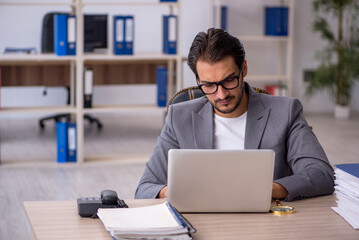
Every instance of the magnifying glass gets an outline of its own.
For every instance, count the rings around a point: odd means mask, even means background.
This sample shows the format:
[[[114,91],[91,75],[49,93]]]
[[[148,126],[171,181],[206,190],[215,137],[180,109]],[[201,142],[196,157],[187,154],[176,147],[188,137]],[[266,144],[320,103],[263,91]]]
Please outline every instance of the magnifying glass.
[[[271,210],[274,215],[279,215],[277,216],[284,215],[293,214],[295,211],[293,207],[288,206],[284,206],[279,202],[281,201],[277,200],[276,201],[277,206],[271,208]]]

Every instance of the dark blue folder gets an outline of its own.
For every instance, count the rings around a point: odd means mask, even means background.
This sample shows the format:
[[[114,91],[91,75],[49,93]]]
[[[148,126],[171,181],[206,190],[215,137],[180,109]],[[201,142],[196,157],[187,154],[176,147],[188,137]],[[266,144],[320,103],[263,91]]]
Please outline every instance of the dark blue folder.
[[[163,53],[168,54],[176,54],[177,50],[177,16],[173,15],[166,15],[168,16],[163,16]]]
[[[287,36],[288,34],[288,16],[289,12],[288,7],[266,7],[265,10],[265,35],[282,36]]]
[[[165,107],[167,103],[167,68],[163,66],[159,66],[156,70],[157,91],[157,103],[159,107]]]
[[[58,15],[54,15],[54,48],[55,54],[60,56],[67,55],[67,15],[63,14],[56,14]]]
[[[56,123],[57,143],[57,162],[62,163],[67,161],[68,149],[68,140],[67,131],[68,133],[67,126],[67,122],[59,121]]]
[[[133,54],[134,32],[134,17],[132,16],[124,16],[116,15],[118,16],[114,16],[114,45],[113,49],[115,55],[131,55]]]
[[[125,24],[124,28],[125,34],[125,53],[128,55],[132,55],[133,53],[134,34],[134,17],[132,16],[126,16],[125,19]]]
[[[65,14],[57,14],[55,15],[54,16],[54,48],[55,54],[59,56],[70,55],[76,55],[76,17]]]
[[[113,31],[114,35],[114,41],[113,51],[115,55],[126,54],[125,43],[125,16],[114,16],[114,25],[113,23],[114,29]]]
[[[221,27],[223,30],[227,30],[227,6],[221,6]]]

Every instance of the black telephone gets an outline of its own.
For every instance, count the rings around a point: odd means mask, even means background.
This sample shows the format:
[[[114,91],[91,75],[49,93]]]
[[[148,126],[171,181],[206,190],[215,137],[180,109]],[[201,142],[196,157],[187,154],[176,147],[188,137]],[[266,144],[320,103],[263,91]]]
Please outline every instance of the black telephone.
[[[78,208],[78,212],[81,217],[88,217],[97,218],[97,210],[100,208],[128,208],[127,204],[121,199],[119,199],[116,192],[112,190],[103,190],[101,193],[101,197],[92,197],[78,198],[77,201]]]

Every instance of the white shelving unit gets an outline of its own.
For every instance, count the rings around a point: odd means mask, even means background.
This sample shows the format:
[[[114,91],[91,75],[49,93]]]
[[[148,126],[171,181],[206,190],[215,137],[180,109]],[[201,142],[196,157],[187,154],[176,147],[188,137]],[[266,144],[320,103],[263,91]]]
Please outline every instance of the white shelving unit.
[[[292,96],[292,82],[291,80],[292,76],[293,42],[294,0],[278,0],[277,6],[287,6],[289,10],[288,25],[288,36],[277,36],[255,35],[236,35],[244,44],[251,42],[262,43],[266,43],[273,42],[278,44],[278,57],[276,58],[279,62],[277,72],[276,74],[269,74],[265,73],[257,74],[253,74],[249,73],[246,78],[247,81],[266,83],[271,84],[275,84],[279,83],[284,84],[287,88],[287,96]],[[210,20],[210,24],[214,23],[215,28],[220,26],[221,13],[220,6],[223,4],[227,5],[227,0],[211,0]],[[244,9],[247,8],[248,2],[244,0],[235,1],[236,4],[240,4]],[[262,0],[263,4],[263,8],[269,2]],[[257,50],[252,48],[250,49],[246,49],[246,51],[255,51]],[[234,4],[233,1],[230,3],[228,3],[228,8],[230,11],[230,4]],[[229,18],[227,14],[229,24],[232,24]],[[213,15],[215,8],[215,11],[216,19]],[[287,51],[284,58],[284,51]]]
[[[128,0],[110,1],[112,2],[102,1],[73,0],[66,2],[49,2],[45,1],[29,2],[14,2],[8,1],[4,2],[0,2],[0,6],[69,6],[76,16],[77,30],[77,37],[76,56],[57,56],[53,54],[12,55],[8,54],[4,54],[0,55],[0,65],[24,65],[39,64],[43,65],[60,63],[70,65],[70,83],[71,89],[76,89],[76,93],[70,92],[70,106],[66,107],[57,107],[1,108],[0,113],[31,113],[35,112],[46,113],[70,113],[75,115],[75,120],[77,124],[77,162],[80,164],[93,157],[84,155],[84,114],[91,113],[106,113],[126,111],[130,110],[139,111],[144,111],[158,109],[156,105],[130,106],[126,105],[110,106],[95,106],[92,108],[83,108],[83,72],[85,64],[94,63],[115,63],[163,61],[167,62],[168,72],[168,95],[170,96],[176,91],[182,88],[182,63],[184,58],[181,55],[181,7],[180,0],[176,2],[161,3],[159,0],[151,2],[141,2]],[[177,55],[166,55],[161,52],[151,53],[136,53],[133,55],[113,55],[111,50],[113,46],[112,42],[111,33],[108,39],[109,51],[105,54],[85,54],[83,51],[83,8],[86,6],[147,6],[152,8],[158,6],[164,6],[169,8],[169,13],[173,14],[175,8],[178,19],[177,48]],[[176,86],[174,86],[174,73],[176,63]],[[73,104],[75,96],[76,96],[76,105]],[[108,30],[111,32],[112,28]],[[97,156],[96,159],[101,158]],[[162,26],[157,27],[162,28]]]

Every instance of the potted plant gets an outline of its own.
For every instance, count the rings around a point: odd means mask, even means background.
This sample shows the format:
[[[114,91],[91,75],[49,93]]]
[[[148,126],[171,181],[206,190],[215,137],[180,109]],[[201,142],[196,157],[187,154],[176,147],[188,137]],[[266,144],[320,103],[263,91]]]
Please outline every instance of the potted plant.
[[[315,72],[313,78],[309,82],[306,89],[306,94],[310,96],[316,92],[328,89],[335,100],[335,109],[334,113],[336,118],[349,118],[349,105],[351,97],[351,91],[355,80],[359,80],[359,5],[358,0],[314,0],[312,4],[315,19],[312,26],[313,31],[320,33],[322,39],[328,43],[323,50],[317,52],[316,56],[320,63],[319,67]]]

